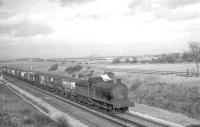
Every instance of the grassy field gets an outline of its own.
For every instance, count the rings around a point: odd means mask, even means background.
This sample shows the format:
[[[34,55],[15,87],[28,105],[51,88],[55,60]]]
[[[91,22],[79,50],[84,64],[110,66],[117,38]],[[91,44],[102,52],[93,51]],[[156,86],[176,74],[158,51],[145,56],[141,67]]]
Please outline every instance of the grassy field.
[[[28,103],[22,99],[17,96],[13,93],[6,87],[4,85],[0,85],[0,114],[4,114],[5,115],[0,123],[0,126],[5,126],[9,123],[11,126],[16,127],[22,127],[20,126],[27,127],[60,127],[58,123],[55,122],[48,117],[43,114],[36,109]]]
[[[162,76],[139,74],[115,73],[120,77],[122,77],[124,83],[128,85],[130,89],[130,98],[138,103],[145,104],[156,107],[159,107],[170,111],[182,113],[190,117],[197,118],[195,119],[200,119],[200,78],[190,78],[174,76]]]
[[[187,71],[187,68],[190,72],[194,72],[195,71],[195,67],[196,67],[194,63],[184,63],[182,64],[118,64],[114,65],[112,64],[106,65],[101,65],[104,66],[102,67],[115,68],[131,69],[149,70],[164,71],[170,71],[185,72]],[[100,65],[98,65],[98,66],[102,66]]]
[[[122,78],[122,80],[130,89],[130,98],[138,103],[144,104],[165,109],[170,111],[182,113],[193,118],[200,119],[200,78],[192,77],[182,77],[171,75],[160,76],[158,75],[138,74],[124,73],[120,72],[116,72],[114,76]],[[58,69],[53,71],[48,71],[51,65],[56,63],[49,63],[29,62],[27,63],[12,63],[16,66],[20,67],[24,67],[33,66],[33,69],[36,70],[73,77],[85,79],[89,78],[90,76],[94,76],[103,74],[103,71],[101,70],[90,69],[87,65],[83,65],[78,63],[58,63]],[[191,67],[195,66],[191,64],[162,64],[148,65],[137,65],[139,67],[146,66],[142,68],[148,69],[155,69],[162,68],[163,71],[184,71],[186,67]],[[73,66],[77,66],[75,65],[79,65],[83,66],[80,70],[72,72],[65,72],[66,68]],[[123,66],[127,68],[131,68],[135,65],[118,65],[119,68]],[[154,68],[149,67],[154,66]],[[111,67],[117,67],[116,66]],[[111,65],[106,65],[109,66]],[[69,70],[71,69],[66,69]]]
[[[10,121],[13,125],[17,126],[34,127],[43,126],[48,127],[52,127],[56,126],[56,123],[54,122],[46,116],[41,113],[40,112],[25,101],[17,96],[13,93],[6,87],[2,85],[0,85],[0,113],[4,113],[9,115],[9,116],[6,121]]]

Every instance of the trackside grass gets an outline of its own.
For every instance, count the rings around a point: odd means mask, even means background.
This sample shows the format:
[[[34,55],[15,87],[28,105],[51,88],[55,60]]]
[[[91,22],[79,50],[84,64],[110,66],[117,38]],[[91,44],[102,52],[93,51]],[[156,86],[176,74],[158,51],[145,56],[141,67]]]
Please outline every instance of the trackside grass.
[[[20,98],[9,90],[8,88],[3,85],[0,85],[0,114],[4,114],[4,117],[1,117],[0,126],[5,126],[8,124],[12,126],[13,127],[54,127],[60,127],[60,123],[59,122],[55,122],[48,117],[43,114],[36,109],[31,105],[24,100]],[[65,124],[68,122],[64,123],[62,127],[69,127],[69,124]]]
[[[151,106],[158,107],[171,111],[182,113],[194,118],[199,119],[200,119],[200,79],[198,78],[189,78],[170,76],[158,76],[139,74],[132,74],[118,73],[119,76],[124,78],[124,82],[129,85],[130,91],[130,98],[138,103],[150,105]]]

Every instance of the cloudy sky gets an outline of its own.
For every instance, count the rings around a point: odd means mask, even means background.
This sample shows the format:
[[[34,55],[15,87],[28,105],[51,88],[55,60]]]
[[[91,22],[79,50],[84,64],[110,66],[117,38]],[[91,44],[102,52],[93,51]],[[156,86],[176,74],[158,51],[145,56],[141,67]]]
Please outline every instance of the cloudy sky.
[[[5,59],[29,57],[55,58],[56,57],[77,57],[93,55],[109,56],[112,55],[131,55],[154,54],[187,51],[187,41],[200,41],[200,0],[0,0],[0,59]]]

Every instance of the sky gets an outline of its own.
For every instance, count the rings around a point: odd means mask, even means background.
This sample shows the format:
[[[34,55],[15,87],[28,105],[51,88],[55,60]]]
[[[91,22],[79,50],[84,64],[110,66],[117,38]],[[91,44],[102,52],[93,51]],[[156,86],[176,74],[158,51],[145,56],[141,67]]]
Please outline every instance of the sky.
[[[153,54],[157,54],[188,51],[188,42],[193,41],[200,41],[200,0],[0,0],[0,60],[6,59],[38,57],[42,58],[75,57],[82,57],[94,55],[105,56],[133,55]]]

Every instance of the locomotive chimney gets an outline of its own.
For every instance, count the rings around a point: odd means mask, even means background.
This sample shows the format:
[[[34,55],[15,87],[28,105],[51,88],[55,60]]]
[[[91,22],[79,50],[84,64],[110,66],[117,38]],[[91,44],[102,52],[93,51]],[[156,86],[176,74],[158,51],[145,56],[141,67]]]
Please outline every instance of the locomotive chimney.
[[[119,77],[117,80],[117,84],[121,84],[121,79]]]

